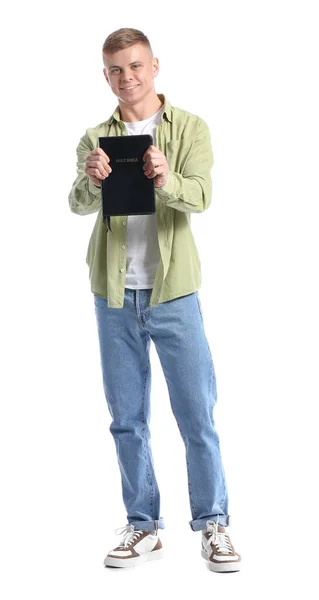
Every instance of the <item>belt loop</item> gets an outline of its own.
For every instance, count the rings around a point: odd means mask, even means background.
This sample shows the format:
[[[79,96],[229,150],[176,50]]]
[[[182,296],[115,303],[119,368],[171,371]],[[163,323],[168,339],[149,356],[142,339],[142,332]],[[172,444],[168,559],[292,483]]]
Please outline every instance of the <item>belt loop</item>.
[[[157,535],[158,529],[158,520],[154,520],[155,528],[155,532]]]
[[[230,526],[231,518],[230,520],[230,515],[228,515],[227,518],[227,526]]]

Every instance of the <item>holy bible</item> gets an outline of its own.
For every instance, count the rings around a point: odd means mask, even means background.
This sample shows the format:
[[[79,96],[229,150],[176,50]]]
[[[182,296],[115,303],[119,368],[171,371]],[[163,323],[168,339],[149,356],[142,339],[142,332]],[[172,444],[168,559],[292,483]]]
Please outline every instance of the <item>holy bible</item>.
[[[112,231],[110,225],[110,217],[122,215],[139,215],[155,213],[155,193],[154,178],[148,178],[145,174],[143,168],[144,163],[143,156],[148,148],[153,142],[153,138],[150,134],[131,135],[99,137],[99,146],[110,158],[111,173],[101,183],[103,224],[107,218],[108,230]]]

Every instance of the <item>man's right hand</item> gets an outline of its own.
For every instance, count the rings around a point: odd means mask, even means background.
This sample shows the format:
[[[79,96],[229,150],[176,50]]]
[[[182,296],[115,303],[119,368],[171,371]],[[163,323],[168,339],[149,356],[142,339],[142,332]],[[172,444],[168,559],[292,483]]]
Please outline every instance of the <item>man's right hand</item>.
[[[110,159],[106,153],[99,147],[91,152],[87,157],[85,163],[85,172],[88,176],[91,181],[96,185],[101,186],[101,180],[103,180],[113,171],[109,165]]]

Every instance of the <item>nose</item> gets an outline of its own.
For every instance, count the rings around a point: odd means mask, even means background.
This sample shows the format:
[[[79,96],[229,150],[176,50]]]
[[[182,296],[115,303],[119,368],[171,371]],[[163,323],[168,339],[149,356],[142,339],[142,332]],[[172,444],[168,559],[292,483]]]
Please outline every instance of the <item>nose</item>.
[[[121,82],[122,86],[124,84],[126,85],[132,81],[133,81],[133,77],[132,76],[129,72],[127,73],[123,71],[123,73],[121,78]]]

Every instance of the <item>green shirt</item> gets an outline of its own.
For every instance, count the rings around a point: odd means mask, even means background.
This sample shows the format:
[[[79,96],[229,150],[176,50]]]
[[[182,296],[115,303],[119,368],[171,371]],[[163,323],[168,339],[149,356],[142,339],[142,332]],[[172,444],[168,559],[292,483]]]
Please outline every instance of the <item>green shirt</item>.
[[[202,213],[210,206],[212,191],[211,169],[214,163],[209,128],[205,121],[198,116],[170,104],[166,96],[157,94],[164,105],[160,123],[156,129],[156,139],[154,145],[165,154],[169,168],[168,181],[161,187],[155,189],[158,240],[161,258],[159,262],[149,304],[154,307],[161,303],[196,291],[201,285],[201,264],[191,229],[190,217],[192,213]],[[120,116],[118,105],[110,118],[93,128],[88,128],[77,145],[77,176],[68,197],[70,210],[80,216],[98,212],[88,246],[86,258],[92,292],[107,299],[109,308],[122,308],[124,304],[126,273],[126,236],[127,216],[112,216],[112,232],[107,230],[102,218],[101,188],[94,185],[84,172],[86,156],[98,146],[98,137],[128,135],[128,131]]]

